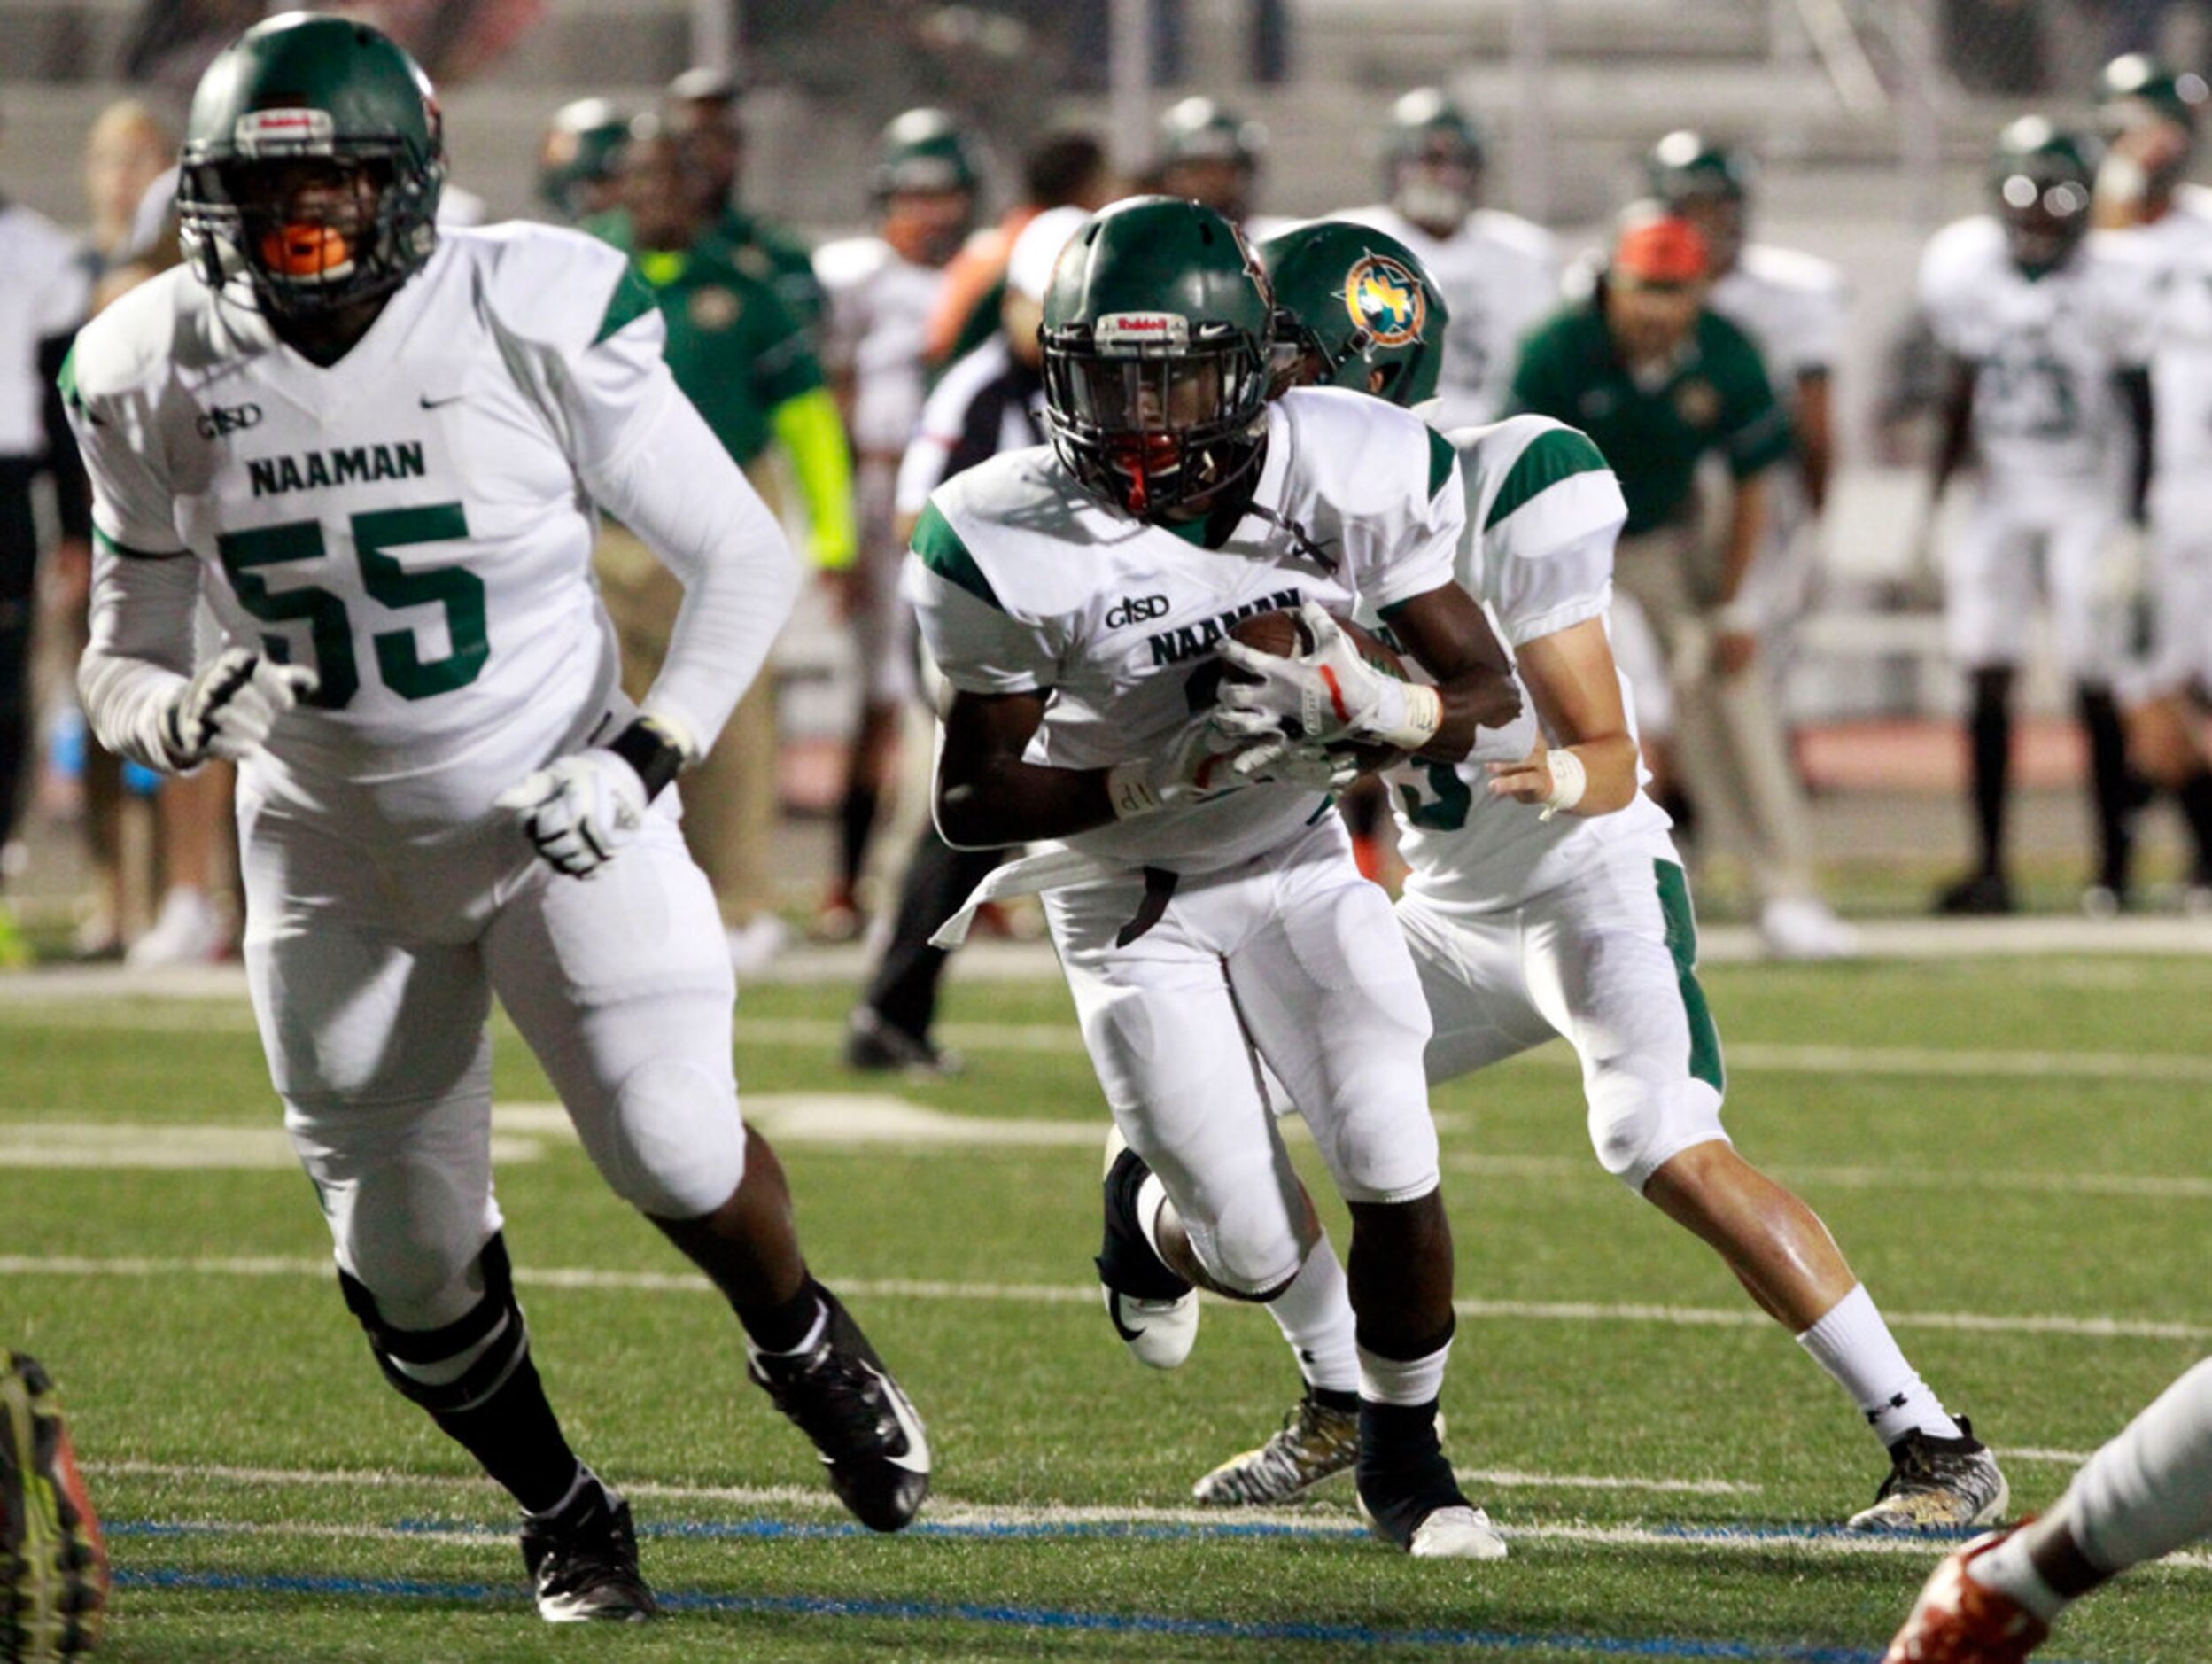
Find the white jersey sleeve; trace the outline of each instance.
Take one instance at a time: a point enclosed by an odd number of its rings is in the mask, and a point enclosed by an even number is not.
[[[1462,460],[1467,505],[1467,525],[1458,573],[1461,582],[1494,610],[1508,644],[1517,647],[1605,613],[1610,607],[1614,546],[1627,513],[1618,481],[1593,441],[1579,431],[1547,417],[1522,415],[1485,428],[1461,431],[1449,436]]]
[[[997,582],[947,515],[959,515],[959,508],[934,495],[927,501],[911,538],[903,592],[915,608],[922,640],[945,680],[960,691],[986,695],[1045,692],[1057,684],[1061,631],[1049,607],[1041,607],[1001,573]]]
[[[2001,270],[2006,258],[2003,232],[1995,218],[1976,216],[1952,223],[1936,234],[1923,253],[1918,276],[1918,294],[1922,313],[1939,346],[1959,357],[1977,361],[1988,356],[1996,345],[1993,323],[1987,304],[1990,284]]]
[[[1272,444],[1288,443],[1292,453],[1284,465],[1300,473],[1317,504],[1308,533],[1325,548],[1331,540],[1339,541],[1346,580],[1364,603],[1379,612],[1452,581],[1466,511],[1459,456],[1449,442],[1414,415],[1368,396],[1341,389],[1295,389],[1276,401],[1275,410],[1285,419]],[[1277,465],[1271,456],[1262,483]]]

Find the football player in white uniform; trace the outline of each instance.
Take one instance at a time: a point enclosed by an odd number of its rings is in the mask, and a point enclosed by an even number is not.
[[[1972,679],[1969,721],[1979,864],[1936,898],[1939,912],[2007,913],[2014,904],[2003,854],[2014,681],[2040,579],[2090,744],[2099,862],[2084,905],[2107,912],[2126,900],[2131,853],[2131,787],[2113,683],[2123,656],[2123,597],[2107,570],[2111,543],[2127,511],[2139,512],[2150,394],[2136,357],[2144,297],[2138,266],[2088,237],[2095,144],[2031,115],[2005,128],[1991,179],[1994,212],[1955,222],[1937,234],[1922,255],[1920,304],[1945,356],[1947,381],[1933,483],[1937,496],[1974,448],[1982,463],[1973,513],[1945,556],[1946,622],[1952,654]]]
[[[1559,302],[1559,256],[1552,234],[1532,222],[1480,204],[1486,165],[1483,140],[1471,119],[1440,89],[1424,87],[1404,94],[1393,106],[1387,136],[1384,203],[1346,210],[1332,217],[1374,225],[1412,250],[1431,275],[1450,316],[1443,338],[1435,424],[1447,430],[1494,421],[1504,405],[1520,338]]]
[[[1347,1288],[1356,1317],[1360,1497],[1380,1534],[1416,1556],[1498,1558],[1505,1543],[1459,1490],[1440,1444],[1435,1414],[1452,1333],[1450,1234],[1418,1055],[1428,1031],[1415,971],[1381,891],[1360,878],[1328,796],[1329,767],[1303,781],[1258,777],[1238,763],[1269,743],[1228,741],[1215,696],[1264,705],[1291,681],[1326,674],[1332,697],[1300,708],[1313,731],[1455,762],[1517,713],[1500,647],[1450,572],[1463,512],[1455,458],[1418,420],[1370,400],[1320,390],[1268,404],[1273,307],[1249,248],[1226,218],[1201,205],[1153,196],[1110,205],[1077,233],[1056,263],[1042,325],[1051,446],[1002,453],[938,486],[917,525],[908,577],[926,642],[951,688],[935,805],[941,831],[957,847],[1058,841],[985,881],[970,905],[1021,885],[1040,890],[1090,1057],[1128,1150],[1114,1183],[1165,1186],[1212,1287],[1268,1305],[1295,1344],[1316,1302],[1340,1300],[1347,1278],[1331,1256],[1310,1275],[1313,1223],[1272,1116],[1261,1064],[1298,1096],[1354,1221]],[[1371,670],[1324,612],[1363,601],[1389,620],[1437,685],[1416,687]],[[1247,685],[1223,683],[1215,649],[1242,619],[1296,608],[1316,624],[1306,660],[1228,649]],[[1127,1255],[1163,1276],[1141,1234]]]
[[[1801,1201],[1738,1156],[1719,1122],[1724,1077],[1719,1036],[1696,976],[1696,925],[1686,878],[1663,812],[1639,789],[1636,735],[1606,636],[1614,543],[1627,512],[1618,482],[1587,437],[1549,418],[1525,416],[1448,436],[1459,456],[1467,508],[1455,568],[1458,582],[1487,608],[1511,649],[1541,728],[1520,759],[1415,763],[1389,773],[1409,876],[1396,914],[1419,971],[1433,1032],[1424,1061],[1431,1083],[1457,1077],[1561,1036],[1580,1054],[1590,1137],[1604,1168],[1716,1250],[1761,1309],[1786,1326],[1865,1414],[1892,1460],[1875,1502],[1851,1522],[1868,1530],[1962,1525],[1998,1518],[2007,1491],[1993,1458],[1914,1372],[1820,1221]],[[1300,321],[1300,377],[1417,403],[1436,374],[1421,328],[1391,328],[1363,302],[1381,262],[1392,289],[1426,289],[1415,257],[1363,228],[1321,222],[1262,245],[1279,304]],[[1202,1477],[1195,1495],[1215,1504],[1279,1504],[1340,1469],[1348,1457],[1339,1364],[1352,1319],[1339,1303],[1337,1331],[1315,1321],[1298,1356],[1308,1389],[1277,1435]],[[1173,1219],[1153,1226],[1173,1244]]]
[[[2146,262],[2159,298],[2144,314],[2146,334],[2139,344],[2151,366],[2154,458],[2148,506],[2149,535],[2138,628],[2117,683],[2126,719],[2131,762],[2146,780],[2175,795],[2196,846],[2187,901],[2193,910],[2212,909],[2212,751],[2193,711],[2196,691],[2212,687],[2212,191],[2183,182],[2208,94],[2204,77],[2131,54],[2107,65],[2100,82],[2099,118],[2110,143],[2097,181],[2099,223],[2124,227],[2107,239],[2112,246]]]
[[[911,1408],[842,1308],[808,1275],[775,1154],[741,1124],[731,1054],[732,976],[707,883],[683,848],[673,777],[714,740],[789,610],[798,577],[780,531],[666,369],[660,314],[618,252],[581,234],[525,224],[440,234],[432,223],[444,170],[438,109],[419,66],[372,27],[292,12],[249,29],[209,67],[193,102],[179,204],[187,262],[129,293],[81,332],[62,380],[92,480],[98,556],[81,691],[102,743],[164,772],[237,759],[249,986],[286,1125],[333,1232],[340,1287],[386,1377],[516,1497],[539,1610],[549,1621],[650,1616],[626,1504],[576,1458],[543,1395],[513,1286],[492,1182],[490,1001],[495,992],[551,1078],[599,1170],[722,1289],[745,1327],[752,1375],[813,1440],[848,1506],[878,1529],[905,1524],[927,1489],[927,1444]],[[621,697],[613,635],[590,580],[594,501],[620,515],[680,576],[687,590],[665,666],[640,711]],[[204,595],[230,645],[196,666],[191,616]]]
[[[1797,251],[1747,240],[1754,169],[1748,155],[1685,129],[1665,136],[1645,159],[1651,196],[1698,227],[1706,238],[1712,276],[1705,304],[1749,335],[1767,367],[1778,397],[1789,415],[1797,466],[1769,475],[1766,541],[1746,579],[1738,601],[1773,646],[1787,650],[1787,638],[1810,606],[1819,575],[1813,532],[1826,501],[1835,456],[1830,381],[1847,321],[1848,294],[1843,273],[1830,263]]]
[[[862,700],[839,807],[839,872],[821,906],[819,925],[828,935],[849,936],[859,927],[856,892],[895,753],[901,712],[917,695],[912,615],[898,592],[904,546],[896,531],[896,487],[900,462],[920,417],[927,391],[926,354],[929,323],[942,295],[947,265],[959,251],[974,218],[982,176],[974,148],[956,122],[941,110],[910,109],[885,127],[870,183],[880,216],[877,234],[832,241],[815,251],[815,271],[830,303],[825,362],[843,404],[854,455],[859,541],[858,561],[840,582],[839,607],[850,624]]]
[[[1269,136],[1263,125],[1200,95],[1181,100],[1163,113],[1157,125],[1151,186],[1168,195],[1200,202],[1222,214],[1253,242],[1290,223],[1280,217],[1258,214],[1253,206],[1266,158]]]

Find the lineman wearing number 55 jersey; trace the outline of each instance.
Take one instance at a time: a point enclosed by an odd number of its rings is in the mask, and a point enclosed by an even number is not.
[[[667,371],[658,312],[618,253],[581,235],[524,226],[440,235],[432,225],[443,167],[437,108],[419,67],[373,27],[295,12],[252,28],[215,59],[195,96],[179,198],[187,263],[132,293],[81,333],[63,382],[94,483],[99,553],[81,691],[103,743],[165,771],[237,758],[250,989],[286,1124],[333,1231],[340,1287],[384,1374],[516,1497],[539,1609],[548,1620],[650,1616],[627,1507],[570,1450],[533,1369],[491,1185],[489,1000],[495,991],[553,1080],[594,1164],[726,1294],[746,1331],[753,1375],[813,1439],[849,1506],[878,1529],[904,1525],[927,1488],[921,1426],[842,1308],[808,1277],[775,1155],[741,1124],[731,1061],[732,976],[706,883],[682,846],[672,777],[711,742],[763,661],[796,590],[795,564],[776,525]],[[621,698],[613,636],[589,577],[594,500],[622,517],[685,582],[667,665],[638,711]],[[203,593],[232,645],[195,668],[190,620]]]
[[[1878,1499],[1852,1522],[1865,1528],[1962,1525],[1996,1518],[2007,1497],[1994,1460],[1920,1380],[1820,1223],[1802,1202],[1739,1158],[1721,1127],[1722,1061],[1717,1033],[1695,975],[1695,918],[1665,814],[1638,789],[1635,741],[1605,632],[1613,545],[1626,512],[1618,483],[1586,436],[1549,419],[1525,416],[1451,434],[1464,479],[1466,515],[1455,576],[1495,618],[1545,732],[1519,762],[1413,765],[1391,774],[1409,877],[1397,914],[1417,968],[1433,1031],[1425,1058],[1432,1084],[1479,1069],[1559,1036],[1580,1054],[1590,1137],[1606,1170],[1714,1248],[1764,1310],[1786,1325],[1865,1413],[1893,1459]],[[1362,302],[1379,293],[1425,292],[1425,277],[1409,252],[1362,228],[1323,222],[1275,238],[1261,248],[1284,308],[1301,321],[1300,377],[1417,400],[1424,352],[1417,303],[1386,317]],[[1331,1411],[1350,1325],[1344,1313],[1333,1336],[1300,1354],[1308,1390],[1280,1435],[1200,1480],[1197,1495],[1212,1503],[1276,1503],[1327,1474],[1342,1423]]]

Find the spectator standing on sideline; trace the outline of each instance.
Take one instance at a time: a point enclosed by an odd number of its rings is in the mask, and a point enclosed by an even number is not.
[[[837,569],[851,562],[850,467],[843,431],[806,335],[764,276],[747,268],[716,229],[709,201],[686,170],[687,151],[653,118],[644,116],[617,160],[622,207],[586,227],[625,252],[656,298],[667,325],[664,355],[676,380],[734,459],[764,488],[763,461],[772,444],[783,449],[804,504],[817,564]],[[772,858],[778,799],[773,677],[763,674],[741,698],[718,746],[686,781],[684,836],[721,905],[733,966],[743,975],[764,966],[781,945]],[[661,668],[682,595],[681,584],[630,531],[612,525],[603,528],[594,563],[604,603],[622,640],[625,688],[641,694]]]
[[[1826,959],[1855,952],[1856,934],[1835,917],[1814,887],[1809,820],[1756,658],[1757,637],[1742,605],[1742,587],[1766,532],[1766,472],[1791,454],[1790,425],[1750,339],[1706,306],[1711,263],[1704,237],[1685,219],[1648,207],[1629,215],[1589,299],[1564,307],[1527,339],[1513,380],[1513,407],[1581,427],[1595,441],[1621,481],[1629,513],[1617,554],[1616,587],[1639,603],[1673,680],[1682,782],[1703,816],[1747,858],[1768,949],[1784,958]],[[1696,476],[1706,455],[1724,460],[1732,485],[1720,547],[1707,547]]]
[[[89,564],[90,527],[88,489],[56,385],[56,376],[89,307],[89,283],[78,245],[48,219],[16,203],[0,201],[0,851],[11,839],[34,770],[30,679],[40,539],[33,501],[35,481],[43,474],[54,481],[60,537],[57,553],[65,562]],[[28,962],[29,951],[4,893],[0,893],[0,969]]]

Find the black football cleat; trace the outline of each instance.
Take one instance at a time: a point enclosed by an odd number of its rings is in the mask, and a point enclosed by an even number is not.
[[[525,1516],[520,1540],[539,1615],[548,1622],[608,1621],[643,1622],[657,1615],[658,1605],[639,1570],[637,1545],[629,1505],[594,1476],[566,1506],[554,1516]]]
[[[764,1354],[749,1347],[749,1372],[777,1405],[814,1443],[837,1495],[857,1519],[875,1531],[894,1532],[912,1522],[929,1491],[930,1454],[924,1426],[911,1403],[840,1302],[827,1289],[819,1290],[828,1317],[820,1341],[811,1349],[792,1355]]]
[[[1934,899],[1933,912],[1943,916],[1998,916],[2012,914],[2018,909],[2009,880],[2001,874],[1971,874],[1943,888]]]
[[[1960,1416],[1960,1438],[1936,1438],[1916,1428],[1889,1447],[1893,1468],[1879,1488],[1874,1505],[1853,1515],[1847,1524],[1854,1531],[1908,1532],[1962,1528],[1993,1524],[2002,1517],[2009,1501],[2009,1487],[1991,1450],[1973,1435],[1970,1422]]]

